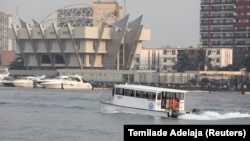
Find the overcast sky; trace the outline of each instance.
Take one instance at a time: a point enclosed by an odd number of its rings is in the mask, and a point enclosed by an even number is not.
[[[143,43],[144,47],[160,47],[169,45],[173,47],[177,46],[186,47],[192,46],[196,47],[199,42],[199,20],[200,0],[126,0],[126,13],[130,15],[129,21],[132,21],[141,15],[143,15],[142,24],[146,28],[151,30],[151,40]],[[12,14],[16,21],[19,23],[19,17],[28,23],[33,24],[32,20],[34,19],[39,22],[58,9],[69,5],[76,4],[92,4],[93,0],[0,0],[0,11],[10,14]],[[124,7],[124,0],[116,0],[119,4]],[[109,0],[102,0],[105,1],[111,1]]]

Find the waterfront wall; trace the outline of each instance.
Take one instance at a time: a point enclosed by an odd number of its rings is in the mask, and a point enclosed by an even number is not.
[[[45,75],[48,77],[55,77],[61,75],[79,75],[83,77],[86,81],[112,82],[143,83],[175,83],[182,84],[189,83],[189,80],[194,79],[202,80],[204,78],[221,80],[222,79],[226,79],[235,78],[232,76],[235,76],[240,80],[244,81],[244,83],[248,83],[250,79],[250,75],[249,73],[243,74],[244,75],[244,79],[242,78],[242,73],[238,72],[223,72],[225,73],[219,72],[214,73],[208,72],[207,73],[200,71],[202,72],[198,73],[196,72],[198,71],[181,73],[175,72],[159,72],[152,70],[113,70],[91,69],[59,69],[57,70],[9,70],[10,74],[15,77],[31,75]]]
[[[97,70],[85,69],[58,69],[57,71],[59,75],[72,75],[76,74],[81,76],[87,81],[99,81],[114,82],[118,82],[139,83],[187,83],[191,79],[195,79],[196,77],[196,72],[180,73],[159,72],[158,72],[151,70],[101,70],[95,69]]]

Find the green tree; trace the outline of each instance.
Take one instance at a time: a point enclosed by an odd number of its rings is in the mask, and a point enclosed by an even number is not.
[[[188,70],[194,70],[194,65],[192,56],[190,55],[188,51],[178,51],[177,60],[176,64],[174,65],[176,66],[174,66],[178,73],[179,72],[184,72]]]
[[[246,68],[246,71],[249,72],[250,72],[250,56],[248,55],[246,56],[245,56],[242,62],[244,68]]]
[[[198,70],[205,70],[205,68],[206,67],[207,67],[206,69],[209,70],[214,70],[213,65],[212,67],[211,60],[212,62],[211,58],[206,57],[206,50],[203,48],[202,48],[198,50],[197,61],[197,66]]]
[[[240,53],[238,49],[233,49],[233,61],[232,70],[235,71],[239,71],[242,67],[243,69],[243,65],[244,55],[241,53]]]
[[[203,48],[202,48],[198,50],[197,61],[196,67],[197,65],[198,70],[204,70],[205,69],[206,61],[206,50]]]
[[[9,69],[25,69],[24,64],[22,57],[18,56],[15,58],[16,59],[12,61],[9,66]]]

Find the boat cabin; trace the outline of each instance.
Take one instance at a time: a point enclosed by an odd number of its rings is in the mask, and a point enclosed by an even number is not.
[[[112,104],[127,107],[142,109],[148,110],[163,111],[169,112],[173,110],[178,110],[180,113],[185,112],[185,94],[189,91],[181,90],[164,88],[148,86],[140,85],[132,85],[126,84],[128,85],[114,85],[112,92]]]

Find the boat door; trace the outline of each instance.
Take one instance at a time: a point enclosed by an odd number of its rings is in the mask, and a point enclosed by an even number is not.
[[[161,95],[162,95],[161,98],[161,109],[165,109],[170,110],[176,109],[179,110],[180,104],[179,105],[180,101],[180,93],[166,92],[162,92]]]

